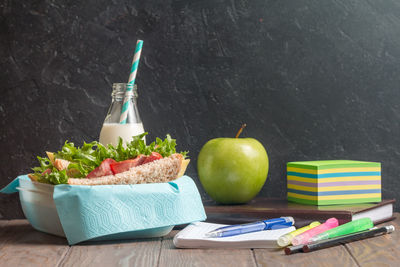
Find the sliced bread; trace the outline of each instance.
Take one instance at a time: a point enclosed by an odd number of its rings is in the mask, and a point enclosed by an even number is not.
[[[110,175],[97,178],[84,178],[80,179],[72,178],[68,179],[68,184],[75,185],[104,185],[127,184],[157,183],[166,182],[174,180],[177,178],[182,166],[183,158],[182,154],[173,154],[171,156],[148,163],[140,166],[134,167],[127,171],[113,175]]]

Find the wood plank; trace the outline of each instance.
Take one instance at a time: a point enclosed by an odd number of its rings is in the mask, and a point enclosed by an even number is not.
[[[179,231],[173,230],[167,237],[163,238],[159,264],[159,266],[208,266],[206,267],[215,266],[256,266],[252,250],[248,249],[176,249],[173,244],[173,236]]]
[[[395,232],[389,235],[363,240],[336,247],[321,250],[309,253],[300,253],[292,255],[285,255],[281,249],[225,249],[176,249],[172,241],[173,237],[178,231],[171,232],[166,238],[123,241],[97,242],[90,242],[69,248],[65,239],[39,232],[33,229],[26,220],[0,221],[0,266],[111,266],[118,265],[151,266],[218,266],[222,265],[233,266],[270,266],[303,265],[312,266],[317,265],[336,266],[339,260],[341,265],[350,266],[374,266],[382,263],[389,266],[399,266],[400,244],[400,216],[397,212],[397,220],[383,224],[385,225],[392,224],[397,228]]]
[[[72,246],[71,249],[59,266],[156,266],[158,261],[161,245],[161,238],[154,238],[152,239],[118,241],[96,242],[90,242],[79,245]]]
[[[6,238],[5,234],[7,230],[7,225],[8,225],[10,221],[8,220],[0,220],[0,249],[6,242]]]
[[[9,220],[0,220],[0,234],[2,231],[3,227],[4,227],[11,221]]]
[[[345,245],[348,250],[355,259],[359,265],[364,266],[377,266],[381,265],[388,266],[400,266],[400,217],[399,212],[394,215],[397,217],[395,221],[388,222],[378,226],[389,225],[394,225],[396,229],[392,234],[371,238],[350,243]]]
[[[27,220],[14,220],[11,221],[3,227],[4,232],[2,236],[4,243],[0,251],[0,266],[23,266],[27,265],[32,266],[56,266],[70,248],[67,244],[66,239],[39,232],[33,229],[30,225]]]
[[[339,259],[340,261],[340,265],[345,266],[357,266],[355,261],[345,248],[344,246],[339,246],[331,248],[312,252],[308,253],[298,253],[290,255],[286,255],[282,249],[254,249],[255,258],[258,266],[337,266]]]

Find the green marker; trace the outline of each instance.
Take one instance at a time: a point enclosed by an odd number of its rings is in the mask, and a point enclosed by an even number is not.
[[[369,218],[362,218],[357,220],[356,220],[339,226],[326,231],[313,237],[309,239],[308,243],[312,243],[318,241],[336,237],[350,234],[362,231],[369,229],[373,227],[373,223],[371,219]]]

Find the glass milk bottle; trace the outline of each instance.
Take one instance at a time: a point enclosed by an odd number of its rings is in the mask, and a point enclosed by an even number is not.
[[[123,138],[123,143],[130,142],[133,136],[138,135],[144,132],[144,130],[142,122],[138,112],[136,100],[138,96],[136,84],[134,87],[129,93],[128,98],[130,102],[127,117],[126,124],[120,124],[119,122],[127,85],[126,83],[114,83],[113,86],[112,97],[112,101],[102,127],[100,134],[99,142],[104,145],[111,144],[117,146],[119,137]]]

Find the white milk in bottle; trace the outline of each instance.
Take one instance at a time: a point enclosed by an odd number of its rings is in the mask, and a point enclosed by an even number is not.
[[[143,124],[141,123],[130,123],[126,124],[112,123],[104,123],[100,134],[99,142],[103,144],[103,145],[107,144],[111,144],[115,146],[117,145],[118,137],[121,137],[124,141],[124,143],[132,138],[132,136],[138,135],[144,132]],[[116,139],[117,136],[117,141]]]
[[[100,135],[99,142],[104,145],[113,144],[111,145],[117,146],[119,137],[123,138],[123,143],[131,141],[132,137],[140,134],[144,132],[144,128],[138,112],[136,100],[138,98],[136,84],[133,89],[127,96],[130,102],[129,105],[127,117],[126,124],[119,124],[122,107],[124,100],[126,89],[127,83],[114,83],[113,86],[112,98],[112,102],[109,109],[101,130]]]

